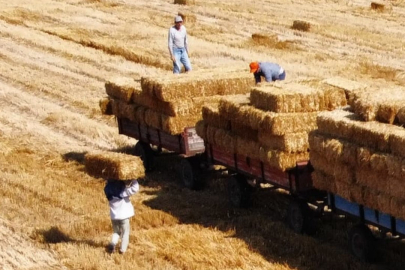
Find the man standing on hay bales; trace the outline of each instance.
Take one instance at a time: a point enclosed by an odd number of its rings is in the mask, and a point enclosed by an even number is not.
[[[113,253],[116,245],[121,237],[121,244],[119,252],[121,254],[125,253],[127,249],[129,241],[130,225],[129,219],[135,214],[134,208],[129,198],[131,196],[139,191],[139,185],[137,180],[128,180],[124,181],[120,180],[108,179],[106,185],[104,189],[105,194],[109,202],[110,211],[110,215],[112,223],[113,231],[111,242],[108,246],[108,252]]]
[[[171,59],[173,62],[173,74],[179,74],[181,70],[181,64],[183,64],[185,68],[185,72],[187,73],[192,70],[191,64],[189,59],[188,48],[187,32],[185,27],[183,24],[183,20],[181,16],[175,16],[175,25],[169,29],[168,40],[168,46]]]
[[[275,63],[267,62],[251,62],[250,65],[250,72],[253,73],[257,85],[261,83],[261,77],[264,77],[267,82],[269,82],[279,80],[285,80],[285,78],[286,74],[284,69],[279,65]]]

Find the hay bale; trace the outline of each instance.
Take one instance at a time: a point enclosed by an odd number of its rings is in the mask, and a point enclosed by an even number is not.
[[[195,128],[196,128],[196,132],[199,137],[200,137],[205,141],[207,141],[207,128],[208,124],[203,120],[201,120],[197,122]]]
[[[336,110],[331,112],[320,112],[317,118],[318,129],[320,133],[330,135],[333,137],[341,138],[359,145],[360,146],[367,147],[379,151],[389,153],[394,153],[404,158],[405,151],[404,148],[405,129],[396,126],[373,121],[371,122],[367,122],[359,121],[359,118],[353,113],[342,110]]]
[[[347,164],[353,167],[357,164],[357,152],[358,146],[350,143],[344,140],[331,137],[320,134],[317,130],[310,132],[308,138],[310,151],[316,152],[323,156],[328,161],[336,163],[342,163]]]
[[[258,119],[259,130],[265,130],[274,135],[284,135],[290,133],[309,132],[317,128],[317,118],[318,112],[302,113],[277,113],[267,112]]]
[[[308,132],[293,133],[289,133],[284,135],[272,135],[267,132],[261,129],[258,133],[258,141],[261,145],[269,148],[270,149],[275,149],[283,151],[290,153],[299,152],[303,152],[308,151],[309,146],[308,137]]]
[[[174,4],[185,5],[193,5],[195,4],[195,0],[174,0]]]
[[[288,153],[283,151],[270,149],[266,147],[262,146],[259,152],[260,161],[269,164],[269,166],[283,171],[295,167],[298,161],[302,161],[309,160],[309,152],[304,152]]]
[[[269,34],[253,33],[251,36],[253,42],[258,45],[262,45],[264,46],[268,45],[272,45],[278,42],[278,36],[274,34]]]
[[[314,170],[311,175],[313,187],[317,189],[330,192],[336,194],[337,190],[336,189],[336,182],[335,182],[333,177],[326,174],[319,170]]]
[[[244,138],[250,140],[258,141],[258,130],[255,130],[248,126],[236,120],[230,120],[230,129],[232,132],[232,133],[236,135]]]
[[[349,184],[356,183],[355,172],[352,166],[348,165],[347,163],[343,163],[338,161],[332,162],[326,159],[322,154],[312,150],[310,152],[310,157],[311,163],[316,170],[319,170],[328,175],[334,177],[331,179],[337,179],[334,181],[339,181],[344,182]]]
[[[183,24],[188,24],[188,25],[196,22],[196,20],[197,20],[195,15],[187,12],[181,11],[183,12],[178,12],[178,15],[182,17],[183,21]]]
[[[87,153],[85,156],[85,168],[89,175],[96,177],[108,179],[125,180],[137,179],[145,177],[145,171],[143,163],[140,157],[135,156],[122,153],[102,151],[96,151],[92,153]]]
[[[161,120],[161,130],[172,135],[178,135],[182,133],[186,127],[194,127],[198,121],[202,120],[202,118],[201,114],[189,115],[174,117],[169,116],[162,114],[160,114]]]
[[[371,2],[371,5],[370,6],[372,10],[383,11],[384,11],[385,7],[386,6],[382,3],[376,2]]]
[[[248,93],[254,84],[254,79],[252,75],[246,72],[246,70],[233,72],[228,72],[225,70],[213,70],[209,71],[193,71],[192,75],[188,74],[182,74],[178,75],[174,74],[170,74],[156,78],[142,78],[141,83],[142,91],[146,92],[163,101],[173,102],[177,102],[182,99],[190,97],[202,97],[220,95],[228,95]]]
[[[250,97],[251,105],[262,110],[282,113],[305,112],[310,112],[328,110],[332,110],[336,108],[346,106],[347,104],[345,94],[343,90],[335,88],[329,88],[325,89],[315,88],[306,85],[294,83],[283,84],[282,87],[275,85],[268,85],[261,87],[253,87],[250,93]]]
[[[294,20],[293,23],[292,27],[291,27],[292,29],[301,31],[308,32],[310,30],[311,26],[312,25],[308,22],[300,20]]]
[[[99,106],[102,114],[107,115],[113,115],[113,111],[112,104],[113,102],[111,98],[107,97],[106,97],[99,100]]]
[[[321,83],[334,87],[344,90],[346,97],[347,103],[352,106],[351,104],[352,104],[354,97],[355,94],[362,91],[365,91],[367,85],[354,81],[339,77],[334,77],[323,80]]]
[[[131,99],[134,91],[140,91],[140,83],[136,81],[132,78],[124,77],[114,77],[116,78],[112,78],[106,82],[105,83],[105,89],[107,94],[111,97],[118,99],[127,103],[131,102]]]
[[[132,121],[137,122],[138,122],[137,114],[136,112],[139,106],[135,104],[129,104],[124,101],[116,99],[113,99],[112,104],[112,108],[113,114],[117,117],[122,118],[126,118]]]
[[[402,107],[402,108],[398,110],[397,117],[398,124],[403,126],[404,128],[405,126],[405,107]]]
[[[156,129],[161,130],[162,130],[162,114],[156,111],[150,109],[146,109],[144,113],[145,121],[146,125],[147,125]]]
[[[260,145],[257,141],[253,140],[249,140],[249,139],[238,136],[235,136],[236,140],[235,145],[235,153],[254,159],[259,159],[260,157],[259,152],[260,154]]]
[[[224,117],[219,113],[218,106],[206,105],[202,107],[202,117],[206,123],[215,127],[224,129],[229,130],[230,130],[230,121]]]
[[[361,116],[364,121],[372,121],[376,120],[381,122],[393,124],[396,116],[400,109],[404,106],[405,102],[405,89],[395,88],[393,89],[379,89],[371,91],[363,91],[355,94],[353,104],[353,109],[355,113]]]
[[[236,136],[231,133],[231,132],[227,130],[214,128],[215,130],[214,138],[214,142],[213,144],[218,146],[224,150],[229,153],[236,153],[236,144],[237,140]],[[208,134],[208,129],[207,132]]]

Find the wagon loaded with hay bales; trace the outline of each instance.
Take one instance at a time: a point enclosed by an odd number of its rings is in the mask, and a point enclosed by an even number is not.
[[[247,203],[249,199],[249,184],[254,178],[256,183],[267,183],[287,191],[294,196],[289,209],[289,224],[295,231],[300,232],[310,229],[306,214],[309,209],[307,202],[318,200],[322,194],[318,194],[312,187],[311,174],[311,167],[308,162],[309,158],[309,148],[308,133],[316,129],[316,117],[322,111],[334,110],[347,104],[344,90],[324,84],[320,84],[311,86],[299,83],[285,83],[280,85],[270,84],[259,87],[253,87],[249,94],[226,97],[222,97],[218,105],[207,105],[202,108],[203,120],[198,122],[196,127],[198,135],[202,137],[206,144],[206,153],[213,163],[223,165],[233,172],[233,177],[229,178],[230,201],[236,206],[241,206]]]
[[[169,74],[158,78],[152,77],[143,77],[136,81],[131,78],[115,78],[105,83],[106,92],[108,96],[100,101],[100,108],[105,113],[110,113],[116,116],[120,133],[137,139],[136,151],[143,159],[146,169],[152,169],[154,152],[151,147],[157,148],[158,153],[164,149],[184,157],[179,166],[180,178],[188,188],[196,188],[199,184],[195,175],[194,171],[199,165],[200,154],[205,152],[204,140],[196,134],[195,125],[201,118],[201,107],[208,104],[217,104],[222,96],[247,93],[254,84],[253,76],[245,71],[223,70],[194,71],[190,74],[183,74],[179,75]]]
[[[358,217],[360,222],[349,231],[349,242],[351,250],[355,255],[365,260],[372,260],[374,256],[373,235],[366,224],[374,225],[383,232],[395,235],[405,236],[405,131],[402,112],[405,108],[405,89],[397,89],[362,90],[354,95],[351,110],[338,110],[320,114],[317,119],[317,130],[310,133],[309,140],[311,162],[314,168],[312,175],[314,188],[328,192],[328,205],[332,210]]]

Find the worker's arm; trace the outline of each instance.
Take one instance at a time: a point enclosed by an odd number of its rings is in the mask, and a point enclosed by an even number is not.
[[[174,62],[175,60],[173,52],[173,36],[171,32],[171,30],[172,28],[169,29],[168,38],[168,49],[169,51],[170,57]]]
[[[131,196],[139,191],[139,184],[137,180],[133,180],[130,185],[130,186],[125,188],[120,194],[122,198]]]

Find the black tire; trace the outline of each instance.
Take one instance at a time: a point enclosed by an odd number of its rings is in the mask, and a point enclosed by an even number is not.
[[[144,166],[146,171],[151,171],[153,170],[154,162],[154,154],[150,144],[144,142],[138,141],[135,146],[135,155],[140,157],[143,162]]]
[[[251,188],[244,177],[240,175],[235,175],[228,178],[228,189],[229,201],[231,205],[231,206],[239,208],[245,208],[249,206],[250,206],[251,198]]]
[[[375,239],[370,229],[366,225],[362,224],[354,225],[349,232],[348,238],[349,242],[349,247],[353,255],[362,261],[367,262],[372,262],[376,260],[375,256],[376,252]]]
[[[198,184],[195,175],[192,164],[186,159],[182,158],[180,162],[178,167],[178,171],[179,177],[184,186],[188,188],[193,190],[198,188]]]
[[[312,220],[310,216],[310,210],[308,205],[305,201],[298,199],[293,199],[290,203],[288,208],[287,217],[287,221],[290,228],[295,232],[301,234],[314,234],[314,228],[312,225]]]

